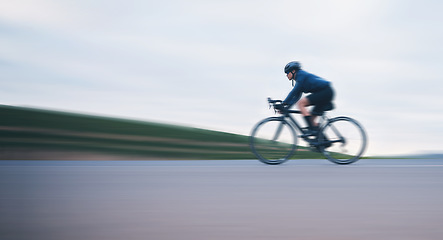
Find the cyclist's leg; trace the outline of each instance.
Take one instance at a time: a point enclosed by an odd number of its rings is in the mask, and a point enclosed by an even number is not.
[[[297,102],[297,106],[301,112],[303,116],[309,116],[311,115],[309,111],[308,112],[307,107],[311,105],[310,101],[308,97],[305,97],[301,99]]]
[[[297,105],[305,119],[308,125],[310,130],[315,130],[318,126],[316,119],[317,117],[322,115],[325,107],[332,104],[331,102],[333,98],[334,94],[332,87],[328,86],[327,87],[317,92],[311,94],[306,97],[299,100]],[[312,105],[314,105],[314,109],[312,114],[305,108]]]
[[[317,92],[313,93],[307,97],[311,105],[315,105],[311,113],[312,116],[311,119],[313,123],[313,128],[314,130],[318,130],[318,124],[316,120],[318,116],[322,116],[325,110],[331,110],[332,108],[332,103],[331,103],[333,96],[333,91],[332,89],[329,85],[328,87],[324,89]]]
[[[311,131],[314,131],[316,127],[316,126],[313,120],[312,121],[312,116],[310,112],[307,109],[307,107],[312,105],[309,100],[309,96],[301,99],[297,102],[297,106],[301,112],[307,124],[308,128],[311,132],[308,132],[307,135],[315,134]]]

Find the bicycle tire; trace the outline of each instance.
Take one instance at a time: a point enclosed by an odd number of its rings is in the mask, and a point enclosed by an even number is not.
[[[367,143],[367,138],[366,133],[362,126],[354,119],[347,117],[337,117],[329,120],[326,124],[322,126],[317,137],[319,141],[319,151],[330,161],[337,164],[350,164],[358,161],[365,151]],[[328,146],[329,143],[332,146]]]
[[[252,151],[258,160],[266,164],[275,165],[285,162],[293,155],[297,148],[297,136],[295,130],[290,123],[286,121],[283,117],[271,117],[263,120],[256,124],[251,133],[250,138],[250,146]]]

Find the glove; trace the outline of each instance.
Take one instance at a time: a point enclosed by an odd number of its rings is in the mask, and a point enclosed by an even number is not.
[[[284,112],[288,110],[288,104],[283,103],[279,103],[274,105],[274,109],[278,111],[280,113]]]

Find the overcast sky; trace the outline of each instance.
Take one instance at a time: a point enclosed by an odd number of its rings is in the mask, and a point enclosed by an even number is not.
[[[368,155],[404,154],[443,151],[443,79],[441,71],[443,64],[443,1],[376,0],[291,1],[222,0],[218,1],[142,0],[52,0],[1,0],[0,5],[0,104],[34,107],[179,124],[248,135],[254,124],[263,118],[275,114],[267,108],[266,97],[285,98],[292,86],[282,71],[286,63],[293,60],[300,60],[305,70],[331,81],[336,91],[336,108],[329,116],[347,115],[355,118],[363,124],[369,136]]]

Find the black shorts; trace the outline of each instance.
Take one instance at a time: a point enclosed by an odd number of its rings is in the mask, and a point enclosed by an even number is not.
[[[328,87],[317,92],[311,94],[307,96],[308,99],[311,105],[315,105],[311,113],[314,115],[320,116],[322,115],[324,111],[328,111],[333,109],[334,108],[332,102],[334,96],[334,92],[331,86],[328,86]]]

